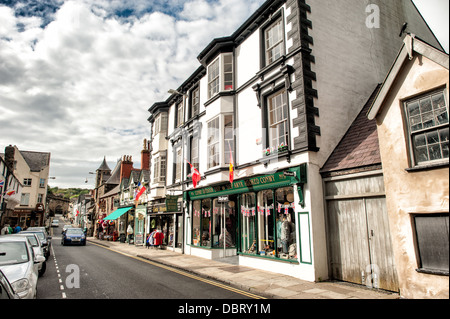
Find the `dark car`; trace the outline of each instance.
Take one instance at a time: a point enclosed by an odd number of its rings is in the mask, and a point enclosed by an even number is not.
[[[82,229],[80,228],[69,228],[63,233],[61,243],[63,245],[70,245],[68,244],[77,245],[86,245],[86,235]]]
[[[25,231],[22,231],[22,233],[33,233],[37,234],[39,239],[40,239],[46,260],[48,260],[49,257],[51,252],[51,239],[52,237],[47,235],[46,231],[40,230],[29,230],[29,229]]]

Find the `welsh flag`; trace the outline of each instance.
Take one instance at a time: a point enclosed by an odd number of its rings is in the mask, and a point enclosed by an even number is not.
[[[185,159],[186,161],[190,166],[191,172],[192,172],[191,175],[194,188],[196,188],[198,184],[201,179],[201,177],[200,173],[190,162]]]
[[[143,186],[139,181],[137,190],[135,194],[135,201],[138,201],[140,197],[145,191],[146,190],[145,186]]]

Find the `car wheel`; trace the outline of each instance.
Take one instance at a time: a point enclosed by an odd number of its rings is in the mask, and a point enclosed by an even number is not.
[[[41,269],[39,273],[39,277],[42,277],[44,274],[46,270],[46,262],[44,262]]]

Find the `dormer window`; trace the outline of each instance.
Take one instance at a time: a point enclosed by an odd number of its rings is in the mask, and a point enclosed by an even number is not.
[[[233,75],[234,71],[233,62],[233,57],[232,53],[223,53],[212,62],[208,67],[208,98],[211,98],[218,93],[222,91],[229,91],[234,89],[233,81]]]

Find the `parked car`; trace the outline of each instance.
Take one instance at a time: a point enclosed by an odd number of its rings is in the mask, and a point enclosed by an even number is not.
[[[59,220],[57,219],[53,219],[51,225],[51,227],[59,227]]]
[[[63,228],[62,233],[63,233],[69,228],[73,228],[73,226],[69,224],[67,224],[63,226]]]
[[[4,235],[0,237],[0,269],[9,281],[15,293],[22,299],[32,299],[36,298],[38,275],[38,263],[46,259],[42,256],[35,256],[32,247],[29,242],[28,238],[17,236]]]
[[[80,228],[68,228],[65,233],[64,232],[62,237],[61,244],[64,245],[73,244],[82,245],[86,245],[86,235],[82,229]]]
[[[48,228],[46,227],[35,226],[27,228],[27,231],[31,230],[36,231],[36,230],[40,231],[44,231],[47,235],[49,235]]]
[[[41,244],[43,249],[46,260],[48,260],[49,257],[51,252],[51,239],[52,237],[47,235],[46,231],[40,230],[31,230],[27,229],[26,231],[22,231],[21,233],[33,233],[37,234],[40,240],[41,240]]]
[[[6,277],[0,269],[0,299],[20,299],[19,297],[14,291],[11,285]]]
[[[30,243],[32,246],[35,256],[41,256],[45,257],[44,254],[43,248],[40,240],[37,234],[33,233],[27,233],[22,232],[18,233],[12,235],[14,236],[20,236],[28,238]],[[43,275],[45,273],[46,269],[46,261],[44,257],[44,261],[40,262],[38,268],[39,277]]]

